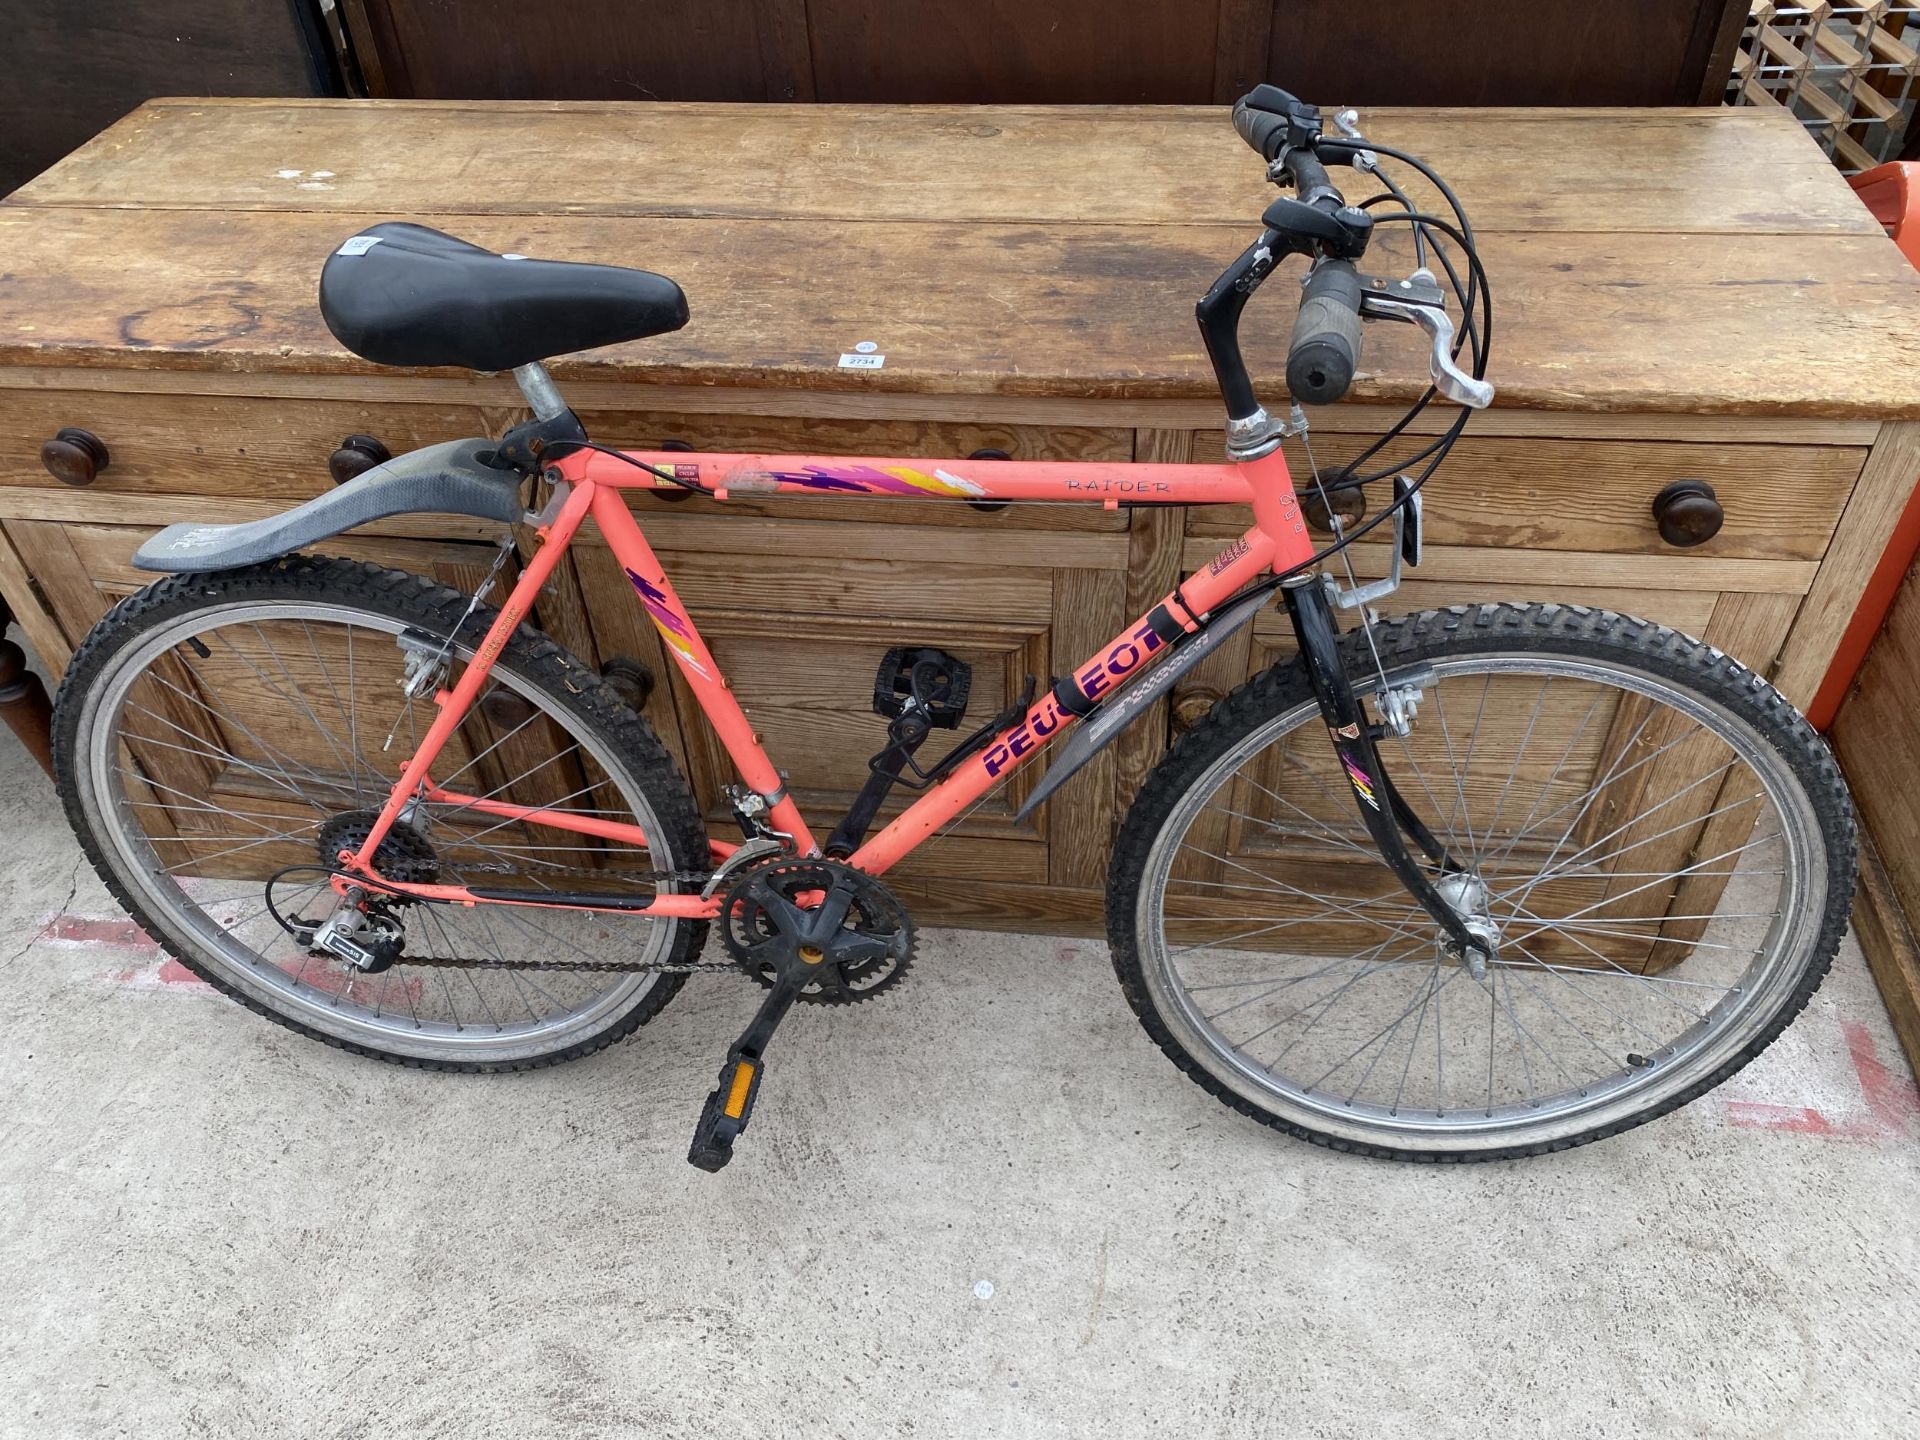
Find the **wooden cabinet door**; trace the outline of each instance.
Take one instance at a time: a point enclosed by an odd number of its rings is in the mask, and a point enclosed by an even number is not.
[[[752,514],[668,514],[663,506],[642,516],[643,525],[670,578],[820,841],[824,841],[867,778],[869,758],[886,745],[885,721],[870,708],[882,654],[898,646],[938,646],[972,666],[970,709],[957,732],[937,732],[917,758],[928,765],[1016,698],[1030,675],[1040,687],[1082,660],[1125,624],[1124,573],[1129,542],[1124,532],[1074,532],[778,518]],[[909,857],[898,873],[1090,888],[1101,884],[1113,818],[1113,777],[1104,759],[1027,820],[1013,818],[1034,777],[1024,773],[957,821],[948,837]],[[713,833],[725,834],[732,825],[721,787],[735,779],[734,768],[675,668],[666,662],[625,577],[594,531],[576,541],[572,556],[599,653],[637,655],[667,678],[655,695],[677,712],[681,756]],[[875,831],[915,797],[901,788],[882,811]]]
[[[1482,683],[1456,681],[1446,703],[1428,689],[1411,737],[1381,742],[1382,761],[1402,793],[1442,841],[1454,846],[1471,823],[1472,847],[1524,878],[1548,860],[1593,844],[1599,856],[1632,851],[1632,861],[1550,882],[1529,898],[1529,907],[1546,917],[1606,904],[1609,918],[1642,922],[1711,912],[1726,878],[1715,866],[1679,885],[1656,878],[1742,845],[1734,828],[1758,814],[1731,787],[1745,772],[1712,775],[1729,757],[1722,743],[1637,699],[1591,686],[1550,687],[1526,676],[1495,676]],[[1231,903],[1234,889],[1277,887],[1292,899],[1261,896],[1273,943],[1292,951],[1351,953],[1357,948],[1354,915],[1374,904],[1368,921],[1403,904],[1398,886],[1380,864],[1318,722],[1309,722],[1253,761],[1199,818],[1177,871],[1187,916],[1245,930],[1246,905]],[[1553,600],[1636,614],[1712,640],[1763,671],[1783,640],[1799,597],[1560,586]],[[1283,611],[1266,611],[1176,686],[1175,721],[1197,715],[1247,676],[1293,657],[1292,631]],[[1657,968],[1680,958],[1681,951],[1595,932],[1572,941],[1556,935],[1534,940],[1539,958],[1556,963]],[[1393,612],[1536,598],[1523,588],[1495,583],[1412,581],[1393,597]],[[1323,897],[1346,897],[1354,911],[1307,924],[1328,911]],[[1696,938],[1701,927],[1673,919],[1662,933],[1674,939]],[[1392,928],[1378,928],[1358,944],[1396,943]],[[1590,807],[1580,798],[1597,786],[1600,794]]]

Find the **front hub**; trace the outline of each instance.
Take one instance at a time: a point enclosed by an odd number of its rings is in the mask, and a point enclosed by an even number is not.
[[[1467,949],[1462,958],[1476,979],[1485,979],[1488,965],[1497,959],[1500,930],[1490,914],[1490,894],[1484,880],[1469,872],[1454,872],[1434,881],[1434,890],[1455,914],[1475,944]]]

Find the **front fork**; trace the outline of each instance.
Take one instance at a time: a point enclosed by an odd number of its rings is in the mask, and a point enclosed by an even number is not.
[[[1409,834],[1444,873],[1458,873],[1463,869],[1400,796],[1380,761],[1372,728],[1340,655],[1338,626],[1319,575],[1294,577],[1283,585],[1283,594],[1301,657],[1357,807],[1381,857],[1409,893],[1439,927],[1450,953],[1463,958],[1482,950],[1458,913],[1442,898],[1407,847]]]

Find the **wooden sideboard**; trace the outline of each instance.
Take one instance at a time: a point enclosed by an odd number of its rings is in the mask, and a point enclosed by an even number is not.
[[[317,317],[314,283],[327,252],[369,220],[413,217],[503,251],[648,266],[682,282],[694,316],[683,332],[556,362],[554,374],[599,441],[746,450],[1176,461],[1221,453],[1221,413],[1192,318],[1193,301],[1254,232],[1269,189],[1221,110],[161,100],[148,103],[0,207],[0,590],[54,668],[111,602],[144,583],[127,556],[160,523],[264,515],[328,487],[328,457],[355,433],[401,449],[504,427],[521,414],[505,377],[378,371],[338,349]],[[1703,634],[1806,702],[1920,468],[1920,282],[1813,143],[1784,115],[1718,110],[1370,112],[1369,133],[1432,159],[1472,211],[1497,299],[1496,402],[1429,487],[1429,556],[1396,606],[1531,597],[1607,605]],[[636,499],[648,532],[808,813],[828,827],[856,790],[883,726],[867,709],[879,653],[903,642],[941,645],[974,663],[976,713],[1091,650],[1246,522],[1228,511],[1020,506],[990,514],[933,502]],[[1186,679],[1167,704],[1027,822],[1014,820],[1018,788],[895,873],[922,918],[995,927],[1095,928],[1112,827],[1177,723],[1288,649],[1282,625],[1262,620]],[[590,534],[542,599],[538,622],[594,666],[627,655],[670,673],[607,553]],[[1335,460],[1384,427],[1424,384],[1419,335],[1374,325],[1354,398],[1313,417],[1317,454]],[[478,522],[419,517],[380,524],[328,547],[472,583],[489,554]],[[720,829],[724,757],[674,683],[661,683],[646,707]],[[1722,532],[1695,549],[1662,542],[1651,498],[1679,478],[1707,479],[1727,511]],[[1248,315],[1248,360],[1277,400],[1291,320],[1287,285],[1274,285]],[[40,445],[66,425],[92,431],[111,455],[90,485],[58,485],[40,465]],[[837,358],[867,340],[886,358],[880,371],[842,370]],[[1410,269],[1403,241],[1382,235],[1370,268]]]
[[[1909,569],[1834,721],[1829,737],[1855,795],[1863,823],[1861,894],[1855,910],[1856,930],[1910,1064],[1920,1070],[1920,944],[1915,932],[1920,915],[1920,789],[1915,783],[1920,767],[1920,563]]]

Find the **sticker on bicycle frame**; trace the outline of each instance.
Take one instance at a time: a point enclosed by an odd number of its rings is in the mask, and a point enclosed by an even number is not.
[[[886,358],[884,354],[842,353],[839,358],[838,367],[845,369],[878,370],[883,368]]]
[[[1172,487],[1170,482],[1106,477],[1100,477],[1089,480],[1071,479],[1066,480],[1066,488],[1071,492],[1104,493],[1108,494],[1143,493],[1171,493]]]
[[[1244,557],[1251,549],[1246,539],[1236,539],[1230,546],[1208,564],[1209,575],[1217,576]]]
[[[383,237],[368,235],[355,235],[345,240],[334,253],[340,256],[352,257],[364,255],[375,246],[382,242]]]
[[[1359,738],[1360,727],[1357,721],[1340,727],[1330,727],[1331,732],[1336,738],[1355,739]]]
[[[1147,621],[1109,647],[1105,654],[1086,664],[1071,678],[1085,700],[1097,702],[1166,644]],[[1030,754],[1073,717],[1061,707],[1057,695],[1049,694],[1026,718],[981,753],[981,762],[989,777],[995,778]]]
[[[683,667],[704,679],[711,680],[712,676],[696,658],[692,646],[690,625],[672,607],[665,592],[631,569],[624,569],[668,650]]]
[[[691,481],[699,481],[701,473],[700,466],[696,464],[675,463],[671,467],[672,473],[679,479]]]
[[[809,490],[838,493],[911,496],[981,497],[990,493],[981,484],[936,466],[931,475],[908,466],[892,466],[882,469],[863,465],[841,466],[810,465],[800,470],[755,470],[739,469],[726,473],[722,482],[730,488],[743,489],[751,482],[793,486]]]
[[[1341,758],[1353,789],[1369,807],[1378,811],[1379,805],[1374,793],[1372,780],[1354,760],[1342,751]]]

